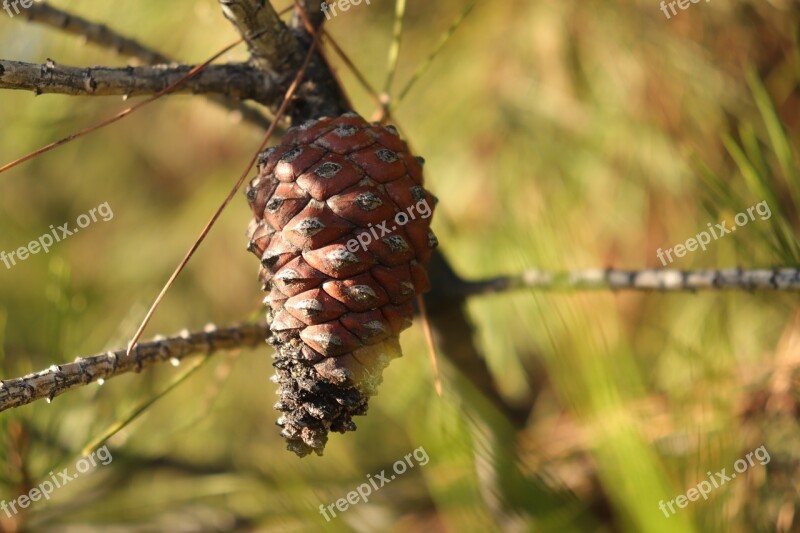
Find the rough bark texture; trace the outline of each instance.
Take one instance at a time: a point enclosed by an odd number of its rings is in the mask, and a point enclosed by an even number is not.
[[[138,344],[130,356],[126,356],[126,349],[121,349],[87,357],[78,357],[73,363],[54,365],[47,369],[18,378],[0,381],[0,411],[23,405],[45,398],[49,401],[69,390],[133,371],[138,372],[151,366],[168,361],[174,362],[191,355],[260,345],[268,332],[267,326],[259,323],[221,328],[211,325],[200,332],[185,331],[174,337],[156,339],[150,342]]]
[[[119,95],[136,96],[157,94],[187,75],[193,66],[182,65],[173,67],[165,65],[138,67],[73,67],[60,65],[51,60],[44,64],[34,64],[22,62],[0,60],[0,89],[30,90],[37,94],[63,94],[77,96],[100,96]],[[182,84],[174,93],[217,94],[238,99],[248,99],[264,103],[274,102],[280,97],[274,82],[267,73],[253,71],[248,65],[240,64],[210,65]]]

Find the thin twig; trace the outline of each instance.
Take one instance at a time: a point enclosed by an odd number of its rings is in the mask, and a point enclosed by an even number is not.
[[[651,269],[636,271],[591,269],[578,271],[552,272],[529,270],[519,275],[500,277],[478,281],[466,281],[453,288],[453,292],[466,296],[471,296],[525,289],[566,291],[583,290],[624,290],[670,292],[710,290],[759,290],[800,291],[800,268],[751,269],[729,268],[731,269],[683,271],[671,269]]]
[[[193,355],[214,353],[218,351],[257,347],[262,344],[269,333],[267,324],[247,324],[220,328],[212,325],[199,332],[184,331],[180,335],[139,344],[130,356],[126,356],[125,348],[84,358],[80,357],[72,363],[52,366],[45,370],[14,379],[0,381],[0,412],[46,398],[50,400],[69,390],[96,382],[100,382],[128,372],[137,372],[163,362],[180,360]]]
[[[0,59],[0,89],[29,90],[37,94],[59,94],[89,96],[104,96],[115,95],[136,96],[158,94],[185,77],[195,66],[180,65],[176,66],[153,66],[118,68],[106,67],[95,67],[91,68],[64,66],[49,60],[44,64],[34,64]],[[195,76],[181,84],[172,94],[188,93],[197,94],[214,93],[240,99],[251,99],[269,105],[280,97],[275,85],[268,75],[246,64],[226,64],[222,65],[209,65]]]

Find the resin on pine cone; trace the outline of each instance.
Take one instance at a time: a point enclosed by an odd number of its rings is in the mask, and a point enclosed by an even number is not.
[[[274,380],[279,386],[279,401],[274,407],[283,413],[278,420],[289,449],[302,456],[314,451],[321,456],[329,431],[345,432],[356,429],[351,417],[366,414],[368,398],[375,393],[384,369],[392,359],[400,356],[399,333],[411,325],[414,298],[430,288],[424,267],[438,243],[429,226],[436,199],[423,188],[422,159],[413,157],[394,127],[368,123],[354,112],[335,118],[323,118],[289,129],[281,143],[261,154],[257,174],[245,192],[254,214],[248,232],[249,250],[259,257],[271,332],[270,343],[276,347]]]

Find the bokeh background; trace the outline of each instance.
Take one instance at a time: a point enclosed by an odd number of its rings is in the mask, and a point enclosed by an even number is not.
[[[9,500],[78,460],[82,448],[146,403],[158,399],[107,443],[114,460],[11,519],[0,513],[2,531],[583,531],[798,531],[800,320],[796,296],[784,293],[566,294],[523,291],[470,299],[473,332],[504,399],[531,410],[523,430],[515,431],[476,391],[464,386],[461,371],[442,358],[444,395],[436,397],[420,322],[401,337],[405,356],[386,369],[385,381],[355,433],[332,436],[323,457],[295,458],[278,435],[268,347],[215,356],[167,394],[161,394],[191,366],[157,368],[0,414],[0,499]],[[462,276],[477,279],[529,269],[638,268],[661,266],[655,254],[765,199],[774,214],[673,263],[676,268],[797,266],[800,189],[796,147],[800,128],[800,7],[790,0],[701,1],[667,20],[656,1],[482,0],[393,114],[415,149],[427,159],[427,181],[440,202],[433,225],[443,251]],[[195,96],[170,96],[115,125],[0,175],[0,250],[9,251],[107,201],[115,215],[9,270],[0,264],[0,372],[5,379],[125,345],[153,298],[256,149],[263,132]],[[248,211],[244,197],[236,198],[167,297],[144,337],[261,318],[257,263],[244,249]],[[198,63],[238,37],[214,1],[72,0],[51,3],[115,28],[187,63]],[[2,91],[0,95],[0,164],[115,113],[126,105],[118,98],[81,98]],[[127,59],[0,11],[0,57],[39,63],[49,58],[66,65],[126,65]],[[395,3],[373,0],[336,17],[327,28],[375,87],[384,83]],[[400,89],[466,6],[466,2],[410,0],[394,92]],[[420,446],[431,462],[413,469],[328,524],[317,511]],[[667,519],[657,505],[673,498],[762,445],[771,457]],[[341,62],[333,60],[360,113],[372,116],[375,103]],[[240,46],[223,60],[245,60],[247,51]]]

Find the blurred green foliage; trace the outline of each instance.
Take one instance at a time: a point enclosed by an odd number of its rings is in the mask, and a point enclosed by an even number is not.
[[[383,386],[355,433],[333,436],[323,457],[297,458],[286,451],[277,431],[268,348],[214,357],[108,442],[115,460],[9,521],[0,513],[0,530],[244,530],[275,531],[797,531],[798,395],[796,297],[788,294],[566,294],[516,293],[473,299],[469,305],[477,339],[504,396],[514,404],[536,398],[526,429],[516,434],[459,381],[459,370],[444,362],[444,396],[435,397],[420,325],[403,334],[404,357],[387,369]],[[800,124],[798,5],[788,0],[703,2],[667,20],[654,1],[485,0],[476,7],[394,114],[415,149],[427,158],[427,182],[441,200],[433,224],[444,252],[461,274],[473,279],[532,268],[563,269],[612,266],[630,269],[659,266],[655,252],[765,199],[774,215],[675,262],[673,268],[797,266],[800,188],[796,149]],[[172,95],[105,130],[0,175],[0,250],[12,250],[105,201],[114,209],[114,220],[96,225],[11,269],[0,267],[0,362],[7,378],[125,345],[151,301],[253,153],[263,133],[199,98]],[[8,500],[76,461],[82,447],[170,386],[185,370],[162,367],[0,414],[0,499]],[[261,316],[256,263],[244,250],[248,208],[241,198],[229,208],[168,296],[144,336]],[[238,37],[213,0],[186,2],[72,0],[53,4],[109,25],[185,62],[198,63]],[[0,91],[0,164],[113,114],[126,105],[116,98],[79,98]],[[0,15],[0,48],[4,59],[77,65],[125,65],[126,60],[56,31]],[[375,0],[331,20],[329,31],[376,87],[383,85],[395,3]],[[399,90],[463,10],[465,1],[409,2],[394,91]],[[317,511],[421,445],[430,459],[328,524]],[[658,507],[763,444],[772,459],[666,519]],[[371,116],[375,104],[340,61],[333,60],[360,113]],[[528,479],[492,478],[504,464],[521,469]],[[247,52],[242,46],[223,59],[243,60]]]

